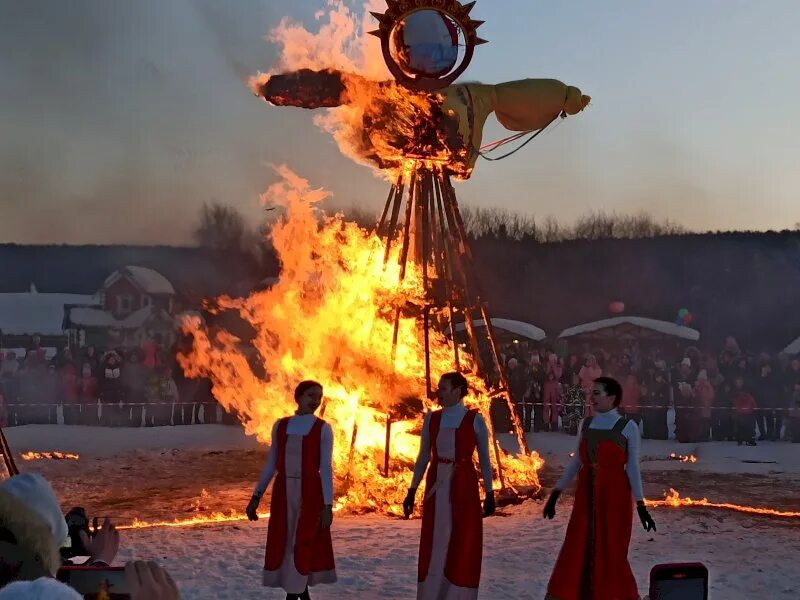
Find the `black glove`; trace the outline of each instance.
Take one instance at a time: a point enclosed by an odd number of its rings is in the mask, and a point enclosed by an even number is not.
[[[491,489],[486,495],[484,501],[484,507],[483,517],[489,517],[494,515],[496,509],[496,505],[494,493]]]
[[[415,502],[416,488],[409,488],[407,495],[403,502],[403,508],[404,514],[407,519],[413,514]]]
[[[637,511],[643,527],[646,531],[650,531],[657,532],[656,524],[643,501],[642,503],[637,503]]]
[[[549,519],[553,519],[555,515],[556,511],[555,512],[556,504],[561,494],[561,490],[557,489],[553,489],[546,503],[544,508],[543,513],[544,518]]]
[[[260,501],[260,497],[256,495],[253,495],[250,500],[245,511],[247,516],[250,521],[257,521],[259,518],[257,512]]]

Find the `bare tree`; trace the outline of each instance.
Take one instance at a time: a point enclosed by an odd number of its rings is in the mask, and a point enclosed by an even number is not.
[[[214,203],[205,203],[201,210],[199,222],[194,232],[194,237],[197,243],[201,246],[224,252],[244,252],[251,239],[243,217],[236,209],[231,206]]]

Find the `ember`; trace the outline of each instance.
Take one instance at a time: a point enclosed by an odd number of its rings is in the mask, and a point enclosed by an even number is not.
[[[26,461],[41,460],[77,460],[81,457],[78,454],[55,451],[49,452],[34,452],[30,451],[19,454],[21,458]]]
[[[697,457],[693,455],[683,456],[685,455],[680,455],[672,452],[669,456],[669,460],[674,460],[682,462],[697,463]]]

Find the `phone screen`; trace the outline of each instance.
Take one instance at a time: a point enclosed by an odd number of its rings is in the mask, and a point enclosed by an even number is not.
[[[58,572],[57,579],[68,585],[88,600],[127,600],[131,599],[124,570],[124,567],[62,567]]]
[[[702,578],[687,578],[683,579],[660,580],[654,583],[654,600],[703,600],[706,598],[705,591],[705,580]]]

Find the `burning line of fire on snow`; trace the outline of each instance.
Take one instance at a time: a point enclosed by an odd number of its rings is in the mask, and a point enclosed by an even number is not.
[[[782,518],[800,518],[800,511],[784,511],[768,508],[758,507],[728,503],[712,502],[705,498],[696,500],[689,497],[681,497],[679,493],[674,489],[670,488],[669,492],[665,494],[665,500],[647,501],[647,506],[658,507],[678,508],[689,507],[728,510],[748,514]]]
[[[691,454],[692,455],[682,455],[678,454],[674,453],[670,453],[669,458],[670,460],[674,460],[685,463],[696,463],[698,459],[695,455]]]
[[[674,509],[689,508],[697,508],[719,510],[726,510],[753,515],[785,519],[791,519],[800,518],[800,511],[784,511],[768,508],[717,502],[712,502],[705,498],[696,500],[689,497],[682,497],[675,489],[670,489],[663,500],[647,500],[647,505],[651,507],[662,507]],[[148,521],[136,519],[131,524],[118,526],[118,530],[135,530],[159,528],[182,528],[226,524],[246,521],[247,517],[242,513],[235,511],[225,512],[214,512],[207,515],[196,515],[183,519]],[[259,513],[259,518],[268,520],[270,513]]]
[[[28,452],[24,452],[20,454],[20,458],[25,461],[44,460],[79,460],[80,454],[56,451],[36,452],[30,451]]]

